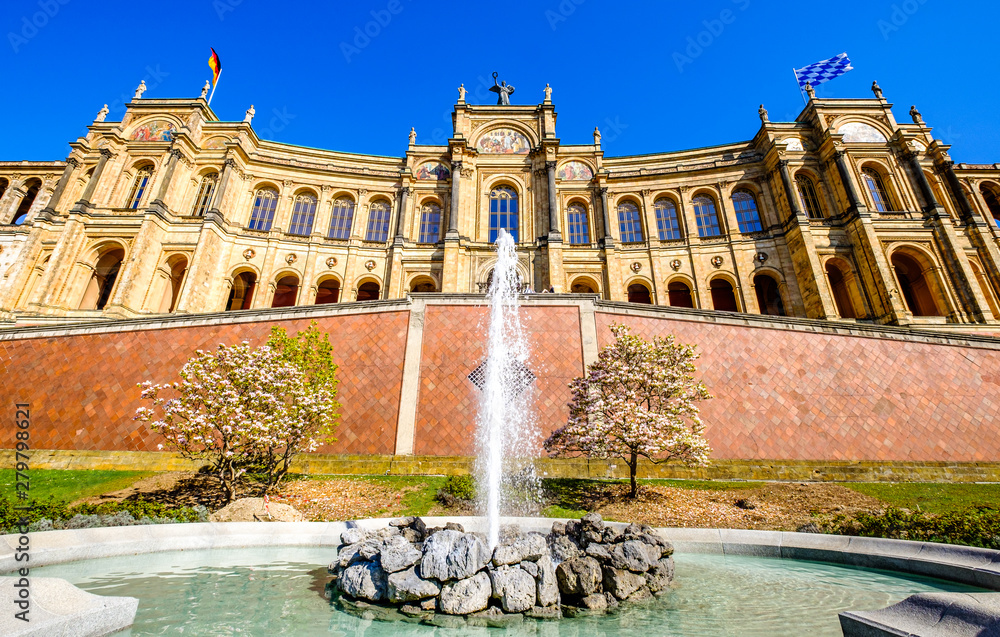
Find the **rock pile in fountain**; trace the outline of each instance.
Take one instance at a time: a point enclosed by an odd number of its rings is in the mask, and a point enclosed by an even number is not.
[[[632,524],[622,529],[604,524],[599,514],[590,513],[578,521],[554,523],[550,534],[526,533],[516,527],[502,527],[498,546],[489,552],[483,533],[466,533],[459,524],[448,524],[444,529],[428,529],[420,518],[407,517],[391,521],[389,527],[376,530],[348,529],[342,535],[337,557],[328,570],[335,577],[330,587],[341,593],[340,605],[347,610],[381,619],[406,619],[451,627],[458,615],[475,624],[498,626],[528,618],[547,619],[612,611],[623,601],[640,602],[668,589],[673,577],[672,545],[649,527]]]

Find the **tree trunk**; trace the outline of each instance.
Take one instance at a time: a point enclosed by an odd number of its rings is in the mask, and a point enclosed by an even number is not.
[[[637,466],[637,462],[638,458],[636,454],[632,453],[629,460],[630,476],[630,486],[631,484],[630,498],[635,499],[637,496],[637,484],[636,480]]]

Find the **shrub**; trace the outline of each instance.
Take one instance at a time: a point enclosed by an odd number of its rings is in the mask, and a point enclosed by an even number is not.
[[[475,500],[476,496],[476,486],[474,478],[470,475],[457,475],[449,477],[442,489],[442,490],[458,499],[465,500]]]
[[[0,500],[0,532],[9,533],[21,532],[16,526],[21,519],[27,521],[31,532],[51,530],[74,529],[143,524],[157,524],[187,522],[208,522],[208,509],[203,506],[172,508],[161,503],[139,500],[114,501],[97,504],[83,504],[69,508],[66,502],[51,497],[43,501],[30,501],[32,509],[16,509],[15,506],[24,506],[5,499]]]
[[[476,498],[476,490],[475,481],[473,477],[469,475],[456,475],[448,478],[442,488],[437,491],[435,498],[436,500],[447,507],[461,507]]]
[[[850,518],[840,516],[833,521],[831,531],[838,534],[966,545],[1000,550],[1000,510],[987,506],[978,506],[938,515],[907,511],[892,507],[880,512],[873,513],[861,512]]]

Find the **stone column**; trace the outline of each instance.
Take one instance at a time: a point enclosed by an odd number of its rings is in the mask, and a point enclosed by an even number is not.
[[[940,167],[945,177],[952,194],[959,205],[962,220],[967,223],[972,222],[976,222],[980,217],[976,215],[973,208],[966,195],[954,170],[954,163],[951,161],[946,161]]]
[[[450,209],[448,223],[448,229],[445,238],[446,241],[456,241],[459,239],[458,226],[458,221],[460,197],[460,184],[462,165],[462,161],[454,161],[451,166],[451,175],[452,181]]]
[[[111,150],[105,149],[99,150],[100,157],[91,178],[87,184],[79,200],[74,207],[89,208],[91,204],[89,199],[93,196],[107,162],[112,156]]]
[[[924,173],[917,154],[911,152],[906,155],[914,179],[926,203],[925,212],[942,206],[938,202],[933,190]]]
[[[844,187],[850,206],[850,211],[855,212],[866,209],[860,197],[855,185],[854,180],[847,162],[846,153],[838,150],[835,154],[835,159],[839,175]]]
[[[163,200],[167,195],[172,178],[177,162],[182,155],[181,151],[175,148],[170,151],[166,167],[162,178],[160,182],[158,191],[150,206],[155,209],[168,210]]]
[[[67,158],[67,165],[57,184],[55,189],[47,204],[40,213],[40,215],[50,216],[56,214],[56,208],[67,185],[75,169],[79,166],[80,162],[74,157]]]
[[[225,158],[222,174],[218,183],[212,196],[212,201],[209,207],[209,214],[217,215],[220,221],[224,218],[220,210],[231,175],[235,165],[235,160],[232,158]]]
[[[405,239],[404,234],[404,227],[406,210],[408,201],[408,197],[410,193],[410,187],[402,187],[399,202],[400,200],[397,216],[397,225],[395,237],[395,243],[403,243]]]
[[[549,224],[548,240],[551,242],[556,241],[561,242],[562,239],[559,228],[559,215],[556,192],[556,162],[546,162],[546,166],[548,190],[548,202]]]
[[[603,219],[603,229],[604,233],[603,240],[604,244],[614,244],[614,240],[612,236],[609,206],[608,201],[608,187],[601,187],[600,191]]]
[[[779,160],[779,171],[785,192],[793,217],[798,218],[804,216],[788,167],[788,160]]]

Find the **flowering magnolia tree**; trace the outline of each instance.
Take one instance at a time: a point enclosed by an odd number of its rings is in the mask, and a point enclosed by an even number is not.
[[[220,345],[215,352],[198,351],[181,369],[179,382],[157,385],[149,381],[141,384],[143,398],[152,401],[152,407],[138,408],[134,420],[149,423],[151,429],[165,437],[167,447],[187,458],[207,460],[212,472],[221,482],[227,504],[234,498],[236,482],[249,471],[260,475],[265,495],[285,476],[295,453],[316,450],[320,444],[333,441],[331,436],[337,421],[336,383],[328,339],[312,326],[305,332],[289,338],[282,328],[275,328],[267,344],[253,350],[247,342],[231,346]]]
[[[542,444],[551,455],[579,455],[598,458],[618,457],[629,465],[632,499],[637,495],[636,472],[639,457],[646,458],[655,463],[675,459],[694,465],[707,464],[711,449],[702,435],[703,428],[696,402],[712,397],[704,385],[694,379],[696,354],[695,347],[675,343],[674,336],[655,337],[651,343],[635,335],[624,325],[612,325],[611,330],[616,340],[601,351],[598,360],[587,367],[587,375],[571,381],[572,401],[567,425],[556,431]]]

